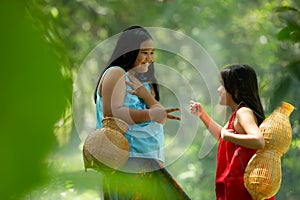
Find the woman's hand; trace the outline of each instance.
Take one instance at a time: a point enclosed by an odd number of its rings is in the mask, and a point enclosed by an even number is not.
[[[191,101],[190,102],[190,112],[194,115],[198,116],[200,119],[205,125],[213,136],[217,139],[219,139],[221,134],[222,126],[221,126],[211,118],[203,108],[201,104],[197,102]]]
[[[222,129],[220,133],[220,137],[224,140],[226,140],[226,136],[229,134],[234,134],[234,130],[233,129],[229,129],[223,128]]]
[[[180,108],[172,108],[166,109],[160,105],[155,105],[150,108],[149,113],[151,120],[156,122],[159,123],[163,124],[165,123],[167,119],[180,120],[181,120],[181,118],[170,114],[168,113],[174,112],[180,110]]]
[[[166,109],[157,101],[156,101],[154,97],[146,88],[135,76],[135,74],[131,71],[127,72],[127,74],[130,80],[125,82],[132,88],[132,90],[128,90],[128,92],[135,95],[144,100],[149,110],[150,119],[155,122],[163,124],[165,123],[167,119],[180,120],[181,120],[181,118],[170,114],[168,113],[174,112],[180,110],[180,108],[172,108]]]
[[[130,81],[125,80],[127,81],[126,82],[132,89],[133,90],[128,90],[129,93],[137,96],[142,99],[144,99],[148,97],[150,93],[149,92],[146,88],[135,76],[132,72],[127,72],[128,78],[129,76]]]
[[[191,114],[192,114],[199,117],[201,116],[203,109],[201,104],[197,102],[191,101],[190,102],[190,110]]]

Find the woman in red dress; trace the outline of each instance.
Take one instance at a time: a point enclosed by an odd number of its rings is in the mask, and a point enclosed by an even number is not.
[[[259,128],[259,126],[265,118],[263,108],[260,99],[258,91],[257,77],[254,69],[247,65],[236,64],[236,65],[226,66],[221,72],[221,84],[218,90],[220,97],[220,105],[229,106],[232,110],[231,117],[224,127],[221,126],[211,118],[202,107],[200,103],[191,101],[190,104],[190,109],[191,113],[199,117],[203,122],[214,137],[219,140],[217,160],[216,179],[215,191],[217,200],[252,200],[252,198],[245,187],[243,179],[245,169],[250,159],[255,153],[257,149],[264,148],[265,143],[264,138]],[[275,200],[273,196],[270,200]]]

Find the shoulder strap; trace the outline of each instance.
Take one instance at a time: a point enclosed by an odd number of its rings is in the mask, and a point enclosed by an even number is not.
[[[242,107],[244,107],[244,105],[239,105],[233,112],[230,117],[227,128],[236,130],[234,128],[234,121],[236,114],[237,111]]]

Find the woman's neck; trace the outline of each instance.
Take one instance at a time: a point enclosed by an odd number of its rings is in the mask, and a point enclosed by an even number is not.
[[[230,107],[232,110],[233,111],[238,107],[238,103],[237,105],[234,101],[230,106]]]

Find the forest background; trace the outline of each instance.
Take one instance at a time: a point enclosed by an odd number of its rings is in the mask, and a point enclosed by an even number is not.
[[[3,154],[0,169],[2,186],[0,190],[1,199],[100,199],[100,174],[92,171],[84,172],[81,150],[82,143],[74,122],[72,106],[73,87],[81,65],[87,56],[98,44],[134,23],[147,27],[162,27],[184,33],[202,45],[219,69],[230,63],[247,63],[254,67],[258,75],[260,93],[266,115],[270,114],[282,101],[287,101],[299,109],[300,105],[300,54],[299,50],[300,34],[300,1],[262,0],[249,1],[245,0],[212,0],[208,1],[196,0],[189,1],[177,0],[119,0],[41,0],[13,1],[5,0],[0,3],[0,12],[1,30],[0,37],[2,65],[0,91],[2,143],[0,149]],[[207,134],[203,125],[200,124],[193,142],[180,158],[168,168],[192,199],[214,199],[214,185],[216,144],[206,156],[200,159],[198,154],[203,142],[203,134]],[[282,184],[276,198],[280,200],[296,200],[300,194],[299,182],[300,176],[300,162],[299,158],[300,138],[300,112],[296,109],[290,117],[293,130],[293,139],[289,150],[282,159]],[[158,55],[158,61],[163,60],[179,72],[189,73],[189,64],[182,62],[178,65],[176,55],[167,55],[163,57]],[[162,104],[168,107],[177,103],[169,100],[175,97],[166,91],[163,95]],[[199,97],[206,108],[211,109],[209,99]],[[166,129],[173,130],[176,125],[168,121]],[[196,77],[190,75],[191,85]]]

